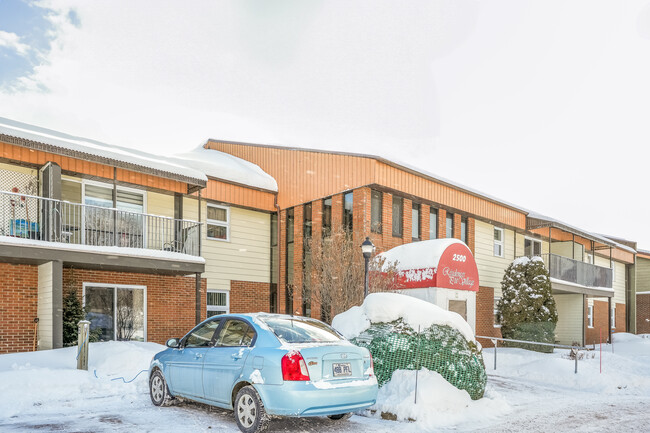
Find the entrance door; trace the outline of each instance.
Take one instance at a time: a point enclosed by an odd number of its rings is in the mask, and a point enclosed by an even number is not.
[[[467,301],[465,300],[449,300],[449,305],[448,310],[457,313],[466,321],[467,321]]]

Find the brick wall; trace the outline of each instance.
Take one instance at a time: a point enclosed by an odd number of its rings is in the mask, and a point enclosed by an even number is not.
[[[602,341],[606,342],[609,337],[608,331],[609,321],[608,301],[593,300],[593,327],[588,327],[588,301],[585,302],[585,345],[598,344],[600,340],[600,336],[602,331]],[[615,326],[612,330],[612,333],[619,332],[626,332],[626,319],[625,304],[621,303],[616,303],[616,315]]]
[[[636,299],[637,303],[636,308],[636,328],[637,326],[636,332],[639,334],[643,334],[650,333],[650,294],[646,294],[642,295],[637,295]]]
[[[491,337],[501,337],[501,329],[494,327],[494,289],[491,287],[479,287],[476,297],[476,335],[488,336]],[[485,347],[494,347],[490,340],[480,339],[480,343]]]
[[[230,313],[269,312],[270,283],[266,283],[243,281],[239,281],[231,280],[230,287]]]
[[[17,265],[5,263],[0,263],[0,300],[0,354],[27,351],[33,350],[35,333],[34,320],[37,316],[38,276],[38,267],[30,265]]]
[[[63,291],[74,287],[81,299],[83,283],[138,285],[146,286],[147,320],[147,341],[164,344],[168,338],[184,336],[195,324],[195,310],[196,306],[195,289],[195,278],[188,277],[107,271],[64,268],[63,273]],[[201,289],[201,320],[206,318],[206,280],[202,278]],[[268,305],[268,295],[266,301]]]

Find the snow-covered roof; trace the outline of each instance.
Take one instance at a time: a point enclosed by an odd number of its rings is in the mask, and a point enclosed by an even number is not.
[[[208,177],[220,179],[248,186],[274,192],[278,191],[277,183],[275,179],[264,171],[258,166],[250,162],[226,153],[212,149],[207,149],[201,146],[191,151],[174,156],[181,163],[190,165],[198,170],[202,171]]]
[[[120,162],[123,167],[138,171],[145,169],[156,172],[160,172],[160,175],[203,186],[207,180],[206,175],[201,171],[183,164],[174,158],[165,157],[144,152],[137,150],[105,143],[90,139],[74,136],[60,132],[36,126],[0,117],[0,134],[32,142],[40,150],[62,155],[81,158],[102,163]]]
[[[379,254],[376,256],[385,259],[385,265],[390,265],[397,262],[396,266],[397,270],[407,270],[412,269],[435,268],[438,266],[439,260],[444,251],[451,245],[459,243],[464,244],[463,242],[457,239],[449,238],[443,239],[435,239],[415,242],[397,246],[385,252]]]
[[[622,249],[628,249],[633,251],[632,249],[603,236],[575,227],[556,219],[538,213],[533,211],[528,211],[527,220],[528,218],[527,227],[528,229],[532,228],[547,227],[551,226],[559,228],[578,235],[587,239],[593,240],[600,243],[614,247],[618,247],[619,244]]]

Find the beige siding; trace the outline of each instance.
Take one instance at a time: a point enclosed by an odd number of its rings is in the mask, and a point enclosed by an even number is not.
[[[38,266],[38,315],[39,319],[38,326],[38,338],[39,336],[38,346],[39,350],[48,350],[53,348],[53,268],[53,262],[49,262]]]
[[[614,270],[613,277],[614,298],[612,300],[613,302],[620,303],[625,303],[625,264],[619,262],[613,261]],[[595,264],[603,267],[610,268],[610,262],[609,258],[602,257],[596,256],[595,260]]]
[[[636,292],[645,292],[650,291],[650,260],[637,256],[636,271]]]
[[[478,220],[475,223],[475,259],[477,264],[479,275],[479,286],[490,287],[495,288],[495,297],[501,297],[501,283],[505,270],[515,257],[514,236],[514,232],[510,230],[504,229],[504,257],[500,257],[494,256],[494,226]],[[517,250],[523,254],[523,236],[517,236]]]
[[[206,271],[204,275],[207,279],[209,289],[230,290],[230,280],[237,280],[268,283],[270,279],[270,217],[267,213],[230,207],[230,237],[229,241],[206,239],[206,230],[202,230],[203,244],[203,256],[206,260]],[[202,208],[202,216],[207,215],[207,205],[204,201]]]
[[[153,215],[169,217],[174,218],[174,195],[162,194],[149,191],[147,194],[147,213]]]
[[[82,187],[81,183],[64,179],[62,179],[61,188],[61,197],[63,201],[67,201],[73,203],[81,203],[82,199],[81,195]]]
[[[561,344],[571,344],[574,342],[582,343],[583,327],[583,295],[554,295],[557,307],[558,315],[558,320],[555,333],[556,339]]]
[[[564,242],[553,242],[552,247],[552,253],[558,255],[568,258],[573,259],[580,261],[583,261],[583,245],[569,241]]]

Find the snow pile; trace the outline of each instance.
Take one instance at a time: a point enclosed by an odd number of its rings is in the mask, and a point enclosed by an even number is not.
[[[143,370],[147,369],[154,354],[164,349],[164,346],[153,343],[131,342],[105,342],[89,344],[89,371],[76,370],[77,347],[35,352],[9,354],[0,356],[0,404],[0,419],[32,414],[42,411],[55,410],[62,405],[83,407],[87,410],[92,410],[93,405],[102,405],[93,401],[113,397],[124,400],[140,400],[139,395],[148,392],[148,378],[146,372],[141,374],[131,383],[125,383],[121,380],[110,380],[120,377],[130,380]]]
[[[276,192],[278,191],[277,183],[275,179],[264,171],[257,165],[250,162],[226,153],[212,149],[207,149],[201,146],[191,151],[186,153],[175,155],[176,159],[181,163],[195,168],[202,171],[209,177],[226,180],[232,182]]]
[[[406,244],[397,246],[385,252],[378,254],[377,258],[385,259],[384,266],[387,267],[396,263],[397,270],[423,269],[426,268],[437,268],[440,258],[446,249],[451,245],[459,243],[463,244],[463,242],[457,239],[435,239]]]
[[[467,341],[475,342],[474,335],[470,326],[459,314],[445,310],[429,302],[409,296],[395,293],[374,293],[367,296],[361,307],[354,307],[334,317],[331,325],[348,339],[355,338],[370,327],[371,323],[385,323],[392,322],[401,318],[408,325],[415,330],[428,328],[434,325],[449,326],[459,331]]]
[[[510,405],[499,394],[489,395],[476,401],[472,400],[466,391],[457,389],[436,372],[424,368],[418,372],[417,385],[417,403],[415,403],[416,381],[416,371],[408,370],[398,370],[394,372],[390,381],[379,390],[376,404],[370,409],[377,411],[377,415],[388,413],[395,415],[398,420],[415,420],[421,430],[432,431],[441,428],[454,426],[461,423],[477,425],[487,419],[496,418],[511,411]]]
[[[532,261],[533,262],[542,262],[543,264],[543,258],[539,256],[528,257],[526,256],[521,256],[523,257],[519,257],[514,260],[513,259],[512,266],[514,267],[519,265],[523,265],[527,264]]]

